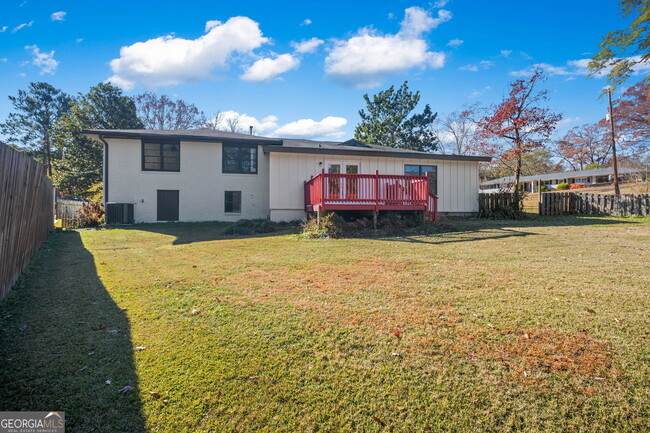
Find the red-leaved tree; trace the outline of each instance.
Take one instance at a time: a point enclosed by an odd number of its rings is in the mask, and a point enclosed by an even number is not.
[[[617,146],[622,151],[623,155],[642,163],[648,163],[650,159],[650,83],[642,81],[627,89],[620,98],[613,101],[613,107],[615,126],[615,131],[617,138]],[[609,129],[609,120],[603,119],[598,124]]]
[[[516,80],[510,84],[510,91],[503,101],[490,109],[491,114],[482,118],[479,123],[480,138],[478,142],[479,151],[493,157],[498,162],[511,169],[514,176],[514,193],[516,202],[519,202],[520,194],[519,182],[521,174],[522,162],[522,155],[542,147],[544,142],[551,136],[562,116],[540,106],[548,99],[546,91],[537,89],[537,84],[544,79],[541,70],[535,70],[530,78]]]

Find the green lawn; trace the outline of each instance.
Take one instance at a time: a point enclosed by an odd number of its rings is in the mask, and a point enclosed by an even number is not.
[[[70,432],[386,432],[468,431],[631,432],[650,431],[650,218],[549,217],[516,222],[465,220],[447,222],[456,229],[430,236],[359,239],[302,240],[287,234],[253,237],[223,237],[224,224],[143,225],[125,229],[54,233],[45,244],[16,288],[0,304],[0,410],[64,410]],[[124,394],[117,392],[127,385],[136,388]]]

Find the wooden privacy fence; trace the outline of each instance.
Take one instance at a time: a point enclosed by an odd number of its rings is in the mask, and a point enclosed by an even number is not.
[[[499,209],[510,208],[514,208],[517,206],[514,194],[510,193],[498,192],[500,193],[479,193],[479,206],[480,212],[491,211]]]
[[[79,212],[84,204],[88,204],[91,202],[80,200],[58,199],[56,202],[56,218],[61,220],[61,228],[75,227],[80,225],[80,217]]]
[[[551,193],[543,193],[540,202],[540,215],[582,214],[597,215],[642,216],[650,216],[650,194],[623,194],[618,196],[610,194],[582,193],[568,192],[555,192]]]
[[[46,238],[53,225],[53,206],[54,192],[52,182],[45,174],[45,170],[43,165],[4,144],[0,143],[0,301],[11,288],[24,268],[29,262],[33,254]]]

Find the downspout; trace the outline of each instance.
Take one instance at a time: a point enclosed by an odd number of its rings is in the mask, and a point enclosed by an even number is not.
[[[104,138],[102,134],[99,134],[99,139],[104,145],[104,150],[103,154],[104,158],[103,177],[103,205],[106,210],[106,204],[108,201],[108,193],[109,189],[108,184],[108,171],[109,165],[108,146],[108,142]]]

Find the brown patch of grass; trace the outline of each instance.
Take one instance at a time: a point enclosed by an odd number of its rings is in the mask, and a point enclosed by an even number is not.
[[[451,305],[423,300],[424,291],[413,289],[412,281],[417,275],[408,269],[408,264],[389,260],[374,259],[338,264],[313,263],[308,269],[293,269],[285,267],[268,270],[257,269],[231,276],[219,283],[236,286],[238,292],[255,302],[266,302],[280,299],[288,302],[298,308],[315,312],[331,321],[350,326],[364,326],[378,332],[401,336],[406,330],[429,325],[441,326],[446,323],[448,327],[457,321],[457,314]]]
[[[274,301],[287,302],[297,308],[313,312],[330,322],[345,326],[366,328],[399,339],[404,352],[413,357],[424,358],[447,351],[463,355],[472,360],[494,360],[506,367],[517,381],[523,384],[546,385],[549,374],[571,376],[583,379],[616,378],[617,372],[612,365],[612,352],[607,342],[597,340],[581,333],[569,334],[547,329],[528,329],[510,328],[501,330],[463,325],[456,309],[450,304],[437,302],[423,290],[413,288],[417,273],[406,263],[387,260],[371,259],[338,264],[314,263],[308,269],[283,267],[269,270],[255,269],[228,277],[218,284],[233,285],[237,293],[229,298],[233,303],[250,305]],[[593,388],[584,388],[584,394],[593,394]],[[418,334],[416,339],[407,338],[412,334]]]
[[[603,380],[617,377],[620,373],[613,365],[613,355],[610,345],[605,341],[595,339],[582,333],[570,334],[548,329],[521,329],[489,330],[478,328],[458,328],[458,339],[451,348],[453,352],[465,354],[470,357],[495,360],[510,370],[513,376],[525,384],[547,384],[545,379],[551,374],[576,377],[582,379]],[[587,395],[595,394],[593,387],[585,387],[582,392]]]

